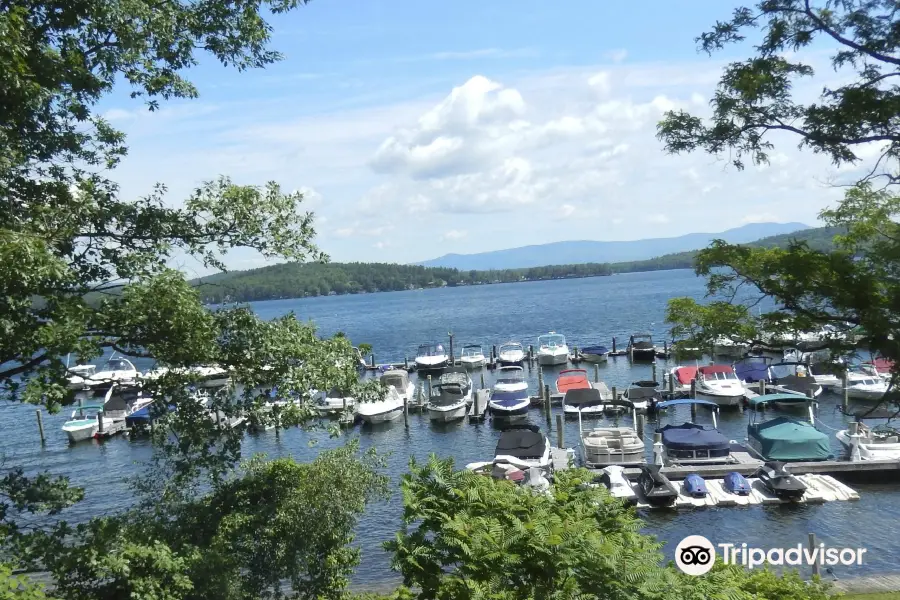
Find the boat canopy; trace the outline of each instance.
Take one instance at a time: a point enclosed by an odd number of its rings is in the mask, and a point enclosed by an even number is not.
[[[564,398],[564,404],[571,406],[580,406],[595,402],[599,404],[604,404],[602,396],[599,390],[592,388],[580,388],[578,389],[571,389],[566,392]]]
[[[396,369],[385,372],[380,379],[381,383],[386,386],[392,386],[400,390],[406,390],[409,383],[408,372],[401,370]]]
[[[787,417],[782,416],[748,428],[748,432],[754,435],[760,445],[760,452],[768,460],[781,461],[827,460],[831,455],[830,443],[827,435],[819,431],[810,423]]]
[[[522,344],[518,342],[511,342],[513,341],[502,344],[499,349],[500,352],[504,351],[504,349],[509,350],[522,350],[523,348]]]
[[[553,348],[566,345],[566,340],[563,335],[554,333],[543,335],[538,337],[539,346],[544,347]]]
[[[689,385],[693,379],[695,379],[699,367],[693,366],[682,366],[674,369],[674,373],[680,385]]]
[[[518,405],[524,400],[528,400],[529,398],[526,390],[518,390],[516,391],[492,391],[490,398],[490,401],[501,406],[507,406]]]
[[[133,364],[129,360],[122,358],[111,358],[98,370],[102,372],[117,371],[132,371],[136,370]]]
[[[495,383],[516,383],[524,381],[524,371],[521,367],[515,366],[511,366],[509,367],[501,367],[499,370],[498,377],[495,381]]]
[[[652,334],[649,332],[635,332],[632,337],[636,338],[635,339],[635,340],[640,339],[652,339]]]
[[[581,349],[581,354],[590,354],[601,355],[606,354],[609,352],[608,348],[602,345],[598,345],[594,346],[588,346]]]
[[[542,458],[546,452],[547,442],[546,437],[539,432],[532,429],[515,429],[502,432],[496,448],[495,454],[499,456],[503,455],[510,456],[521,459],[535,459]]]
[[[772,360],[771,358],[763,356],[750,356],[734,363],[733,368],[738,378],[746,382],[756,382],[768,378],[768,367]]]
[[[694,423],[684,423],[679,425],[668,424],[656,431],[662,434],[663,444],[668,448],[674,450],[685,450],[706,449],[716,451],[726,451],[730,449],[730,443],[727,437],[715,429],[708,429]]]
[[[417,356],[441,356],[446,354],[443,345],[439,343],[427,343],[419,346],[417,352]]]
[[[627,389],[625,392],[629,400],[649,400],[657,397],[657,389],[643,386],[634,386]]]
[[[777,394],[770,394],[754,397],[749,400],[749,406],[752,408],[757,409],[762,407],[771,402],[788,403],[805,403],[809,401],[807,397],[796,394],[781,393]]]
[[[656,408],[661,409],[673,406],[688,405],[704,405],[712,408],[717,411],[719,407],[716,403],[707,400],[699,399],[677,399],[660,402],[656,404]]]
[[[479,355],[483,354],[483,349],[481,345],[475,344],[464,345],[462,352],[463,355],[474,355],[478,354]]]

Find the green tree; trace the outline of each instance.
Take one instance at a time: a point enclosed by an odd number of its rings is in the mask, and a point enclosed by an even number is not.
[[[719,155],[727,153],[738,170],[749,160],[765,164],[773,147],[772,131],[795,136],[800,146],[828,156],[836,166],[855,165],[862,173],[837,207],[821,212],[822,221],[838,230],[831,251],[797,241],[784,248],[748,248],[717,242],[696,257],[696,273],[707,276],[709,294],[732,296],[740,289],[751,289],[774,299],[779,308],[756,319],[755,327],[776,336],[830,327],[826,343],[837,355],[852,351],[851,333],[863,331],[862,343],[875,353],[893,360],[900,370],[900,261],[900,227],[896,222],[900,206],[892,187],[897,181],[900,131],[895,115],[900,99],[896,78],[900,73],[898,22],[895,3],[885,0],[856,0],[816,3],[806,0],[765,1],[735,10],[730,20],[719,23],[698,38],[701,50],[712,53],[751,34],[760,38],[752,57],[726,66],[711,104],[712,116],[706,120],[682,111],[671,111],[659,125],[658,134],[670,153],[700,150]],[[803,101],[793,93],[796,82],[816,75],[809,61],[816,55],[802,50],[820,42],[830,49],[831,65],[841,76],[824,82],[818,100]],[[873,160],[859,150],[877,143],[878,152]],[[704,330],[707,337],[721,332]]]

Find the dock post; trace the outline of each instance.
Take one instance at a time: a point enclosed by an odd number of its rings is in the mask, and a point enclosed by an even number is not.
[[[409,371],[409,359],[408,357],[404,357],[404,369],[407,371]]]
[[[533,345],[529,345],[528,355],[528,359],[529,363],[533,362],[534,358],[534,356]]]
[[[564,436],[563,419],[561,414],[556,414],[557,440],[557,447],[561,449],[564,448]]]
[[[696,379],[692,379],[691,381],[690,390],[690,396],[692,399],[695,398],[696,390]]]
[[[615,354],[616,354],[617,350],[616,346],[617,342],[616,341],[616,337],[613,337],[612,340],[612,353]]]
[[[545,384],[544,388],[546,417],[548,428],[551,424],[551,405],[550,388],[549,384]]]
[[[618,400],[618,395],[617,388],[616,386],[612,386],[611,392],[612,396],[612,400]]]
[[[848,410],[849,406],[848,379],[848,374],[845,370],[842,376],[842,409],[845,414]]]
[[[485,378],[484,373],[485,372],[481,371],[480,376],[481,389],[485,389]]]
[[[538,375],[538,395],[541,396],[542,402],[543,400],[543,392],[544,388],[543,377],[543,373],[541,368],[539,368]]]
[[[428,375],[427,376],[427,382],[428,394],[427,398],[429,399],[431,398],[433,394],[432,379],[432,375],[430,374]]]
[[[812,532],[808,534],[809,538],[809,549],[810,553],[814,553],[817,545],[816,534]],[[815,578],[820,576],[820,568],[818,562],[813,561],[812,568],[812,574]]]
[[[45,437],[42,419],[41,409],[37,407],[36,412],[37,423],[41,442],[41,446],[45,444]]]
[[[667,375],[668,381],[668,390],[670,394],[674,394],[674,385],[675,377],[673,373],[669,372]]]
[[[861,460],[859,445],[859,421],[854,421],[849,424],[848,431],[851,443],[850,458],[850,462],[857,462]]]
[[[691,411],[691,415],[692,421],[696,423],[697,417],[697,404],[691,404],[690,407]]]
[[[657,365],[655,361],[652,364],[652,378],[654,382],[658,381],[657,376],[658,376],[657,369]]]
[[[635,426],[636,432],[639,437],[642,441],[644,436],[645,422],[645,415],[641,413],[635,415]]]
[[[451,366],[455,366],[455,358],[453,342],[454,336],[452,332],[448,332],[449,340],[449,354],[450,362]]]
[[[407,430],[409,427],[408,415],[409,411],[408,406],[408,399],[405,394],[403,397],[403,409],[404,425]]]
[[[599,366],[598,364],[594,364],[594,382],[597,383],[600,381],[599,374]]]
[[[766,383],[765,379],[763,379],[759,381],[759,385],[760,395],[766,395]]]
[[[663,450],[662,438],[662,434],[657,432],[658,433],[654,433],[653,454],[653,464],[662,466],[664,465]]]
[[[573,362],[578,362],[579,360],[579,354],[577,346],[573,346]]]
[[[491,350],[491,354],[492,362],[496,364],[498,357],[497,346],[493,345]]]
[[[376,366],[374,353],[373,352],[370,356],[370,365],[373,370],[375,367]]]
[[[663,344],[663,348],[665,356],[667,359],[669,357],[668,342],[664,340]]]
[[[97,414],[98,428],[98,433],[103,435],[104,431],[103,412],[101,409]]]

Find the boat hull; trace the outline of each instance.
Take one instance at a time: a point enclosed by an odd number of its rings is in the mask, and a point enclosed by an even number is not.
[[[423,372],[436,372],[444,370],[448,366],[449,360],[447,357],[437,361],[423,360],[418,357],[415,361],[417,370]]]
[[[568,358],[567,353],[543,353],[539,352],[537,358],[538,364],[542,366],[548,366],[563,365],[567,364]]]
[[[466,413],[466,404],[462,402],[462,404],[448,409],[446,408],[437,408],[429,406],[428,411],[429,419],[436,422],[450,422],[464,418]]]
[[[403,407],[401,406],[384,412],[369,414],[358,413],[360,419],[364,422],[372,424],[387,422],[395,420],[401,416],[403,412]]]
[[[744,397],[744,393],[742,392],[736,394],[703,390],[697,388],[695,394],[696,398],[713,402],[720,406],[735,407],[740,405]]]
[[[64,430],[70,443],[76,443],[92,439],[98,430],[96,423],[92,425],[85,425],[66,428],[64,426]]]
[[[861,460],[900,460],[900,443],[866,443],[864,439],[860,439],[858,446]],[[837,432],[835,436],[848,453],[852,452],[852,445],[850,436],[847,430],[842,430]]]
[[[509,418],[520,418],[526,416],[531,402],[526,402],[520,405],[512,407],[507,407],[489,403],[489,409],[493,417],[500,419]]]
[[[467,358],[460,359],[460,363],[464,368],[469,369],[475,369],[484,367],[486,363],[486,359],[483,357],[476,359],[465,359]]]
[[[603,363],[608,361],[608,353],[600,354],[587,353],[581,352],[580,355],[581,359],[585,361],[585,362],[597,364],[598,363]]]
[[[847,395],[849,399],[865,401],[880,401],[884,396],[886,392],[882,390],[873,390],[855,389],[851,387],[847,389]]]

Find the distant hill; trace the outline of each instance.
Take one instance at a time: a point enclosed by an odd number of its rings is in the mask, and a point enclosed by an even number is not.
[[[676,237],[647,239],[631,241],[566,241],[472,254],[450,254],[416,264],[423,266],[456,268],[462,270],[488,270],[525,268],[537,266],[594,263],[610,263],[645,260],[670,254],[694,250],[708,246],[713,239],[721,239],[734,244],[746,244],[762,238],[810,229],[806,224],[794,222],[790,223],[753,223],[719,233],[694,233]]]
[[[523,269],[479,270],[460,270],[451,268],[377,263],[286,263],[251,270],[222,273],[192,281],[198,287],[203,297],[209,303],[250,301],[314,296],[380,292],[433,287],[477,285],[526,281],[602,276],[620,273],[692,268],[696,250],[673,253],[645,260],[613,263],[597,263],[542,266]],[[815,228],[763,238],[747,245],[767,247],[779,246],[784,247],[793,239],[805,241],[814,249],[827,250],[831,248],[833,236],[842,231],[835,228]]]

